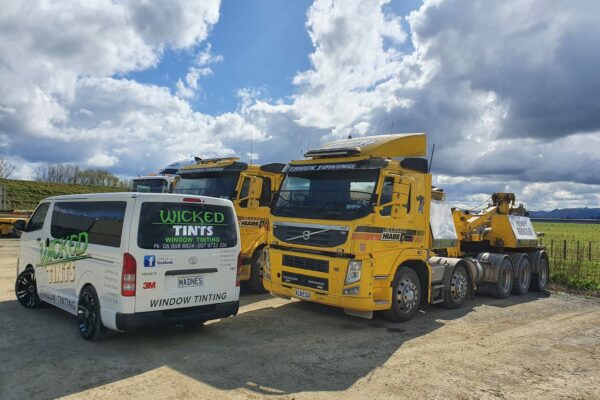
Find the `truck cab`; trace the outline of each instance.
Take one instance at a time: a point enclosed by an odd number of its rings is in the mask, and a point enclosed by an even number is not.
[[[226,158],[203,159],[197,158],[195,164],[182,167],[178,172],[178,176],[173,187],[173,193],[194,194],[229,199],[234,203],[240,229],[242,247],[241,252],[242,261],[241,280],[246,282],[253,291],[263,293],[264,289],[262,281],[262,266],[264,262],[264,255],[263,250],[266,245],[267,231],[269,224],[269,208],[273,195],[280,185],[284,164],[275,163],[262,165],[247,164],[234,157]]]
[[[140,176],[132,179],[132,192],[149,193],[168,193],[171,191],[173,182],[175,181],[175,175],[150,175],[146,176]]]
[[[264,287],[274,295],[321,303],[342,308],[349,314],[369,318],[378,310],[392,321],[405,321],[412,318],[422,303],[440,304],[448,308],[458,308],[485,278],[490,282],[498,280],[510,260],[502,254],[484,256],[494,249],[488,246],[478,250],[484,255],[463,253],[452,213],[442,190],[433,188],[426,158],[426,137],[423,132],[365,137],[335,141],[305,154],[306,159],[292,161],[285,167],[282,185],[272,204],[268,255],[264,270]],[[504,281],[511,280],[513,275],[504,274]]]

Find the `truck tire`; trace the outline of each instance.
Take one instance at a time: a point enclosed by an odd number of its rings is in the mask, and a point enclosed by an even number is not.
[[[488,292],[491,297],[502,299],[507,298],[510,294],[512,289],[513,283],[513,270],[512,265],[510,259],[506,257],[499,266],[498,274],[498,278],[497,282],[489,283],[488,288]]]
[[[545,291],[549,278],[549,273],[548,262],[545,257],[541,257],[540,261],[539,259],[538,273],[532,274],[531,286],[532,290],[539,291]]]
[[[419,278],[413,269],[406,267],[400,267],[397,271],[394,279],[392,283],[392,296],[390,309],[383,312],[384,317],[395,322],[402,322],[410,320],[418,310],[421,299],[421,291]]]
[[[95,289],[91,286],[86,286],[80,293],[77,312],[80,334],[83,339],[91,341],[100,339],[104,334],[104,328],[102,324],[100,310],[100,303]]]
[[[522,254],[513,258],[514,272],[513,284],[512,291],[513,294],[520,295],[526,294],[529,290],[530,285],[531,281],[531,264],[529,259],[526,254]]]
[[[466,300],[468,293],[468,276],[465,267],[461,265],[457,265],[452,272],[448,288],[444,288],[444,300],[441,306],[448,309],[455,309],[460,307]]]
[[[263,280],[263,276],[264,254],[264,249],[259,249],[261,250],[256,251],[252,259],[251,264],[251,273],[247,285],[253,292],[263,294],[268,292],[264,289]]]
[[[39,308],[44,302],[40,298],[37,291],[37,287],[34,269],[30,267],[21,272],[18,276],[15,283],[15,294],[20,304],[27,308]]]

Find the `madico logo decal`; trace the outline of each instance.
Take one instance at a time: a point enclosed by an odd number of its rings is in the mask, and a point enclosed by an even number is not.
[[[68,282],[73,282],[75,278],[75,261],[89,258],[85,253],[88,247],[89,237],[87,232],[80,232],[82,233],[70,235],[65,238],[59,238],[49,241],[47,246],[45,241],[40,241],[40,263],[36,266],[45,268],[48,275],[48,283],[52,284]]]

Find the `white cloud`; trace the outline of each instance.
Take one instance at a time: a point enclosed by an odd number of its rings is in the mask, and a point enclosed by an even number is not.
[[[261,162],[286,161],[329,139],[354,135],[425,131],[437,148],[432,173],[454,201],[473,205],[494,191],[512,190],[531,208],[597,205],[600,180],[600,52],[600,29],[596,21],[600,8],[598,1],[552,2],[538,0],[494,2],[475,0],[467,6],[456,0],[427,1],[407,17],[393,14],[386,0],[360,1],[316,0],[308,11],[306,26],[315,50],[310,55],[311,68],[293,77],[298,90],[287,99],[264,99],[261,90],[240,88],[238,110],[211,117],[194,111],[188,101],[202,93],[202,77],[212,73],[212,64],[227,61],[212,52],[206,37],[219,17],[219,1],[151,3],[147,2],[3,2],[0,21],[0,152],[14,155],[21,164],[42,161],[104,164],[119,174],[134,175],[191,155],[203,156],[249,154],[251,137]],[[123,74],[157,65],[166,48],[196,51],[195,60],[172,94],[167,88],[122,79]],[[29,170],[22,166],[20,176]]]

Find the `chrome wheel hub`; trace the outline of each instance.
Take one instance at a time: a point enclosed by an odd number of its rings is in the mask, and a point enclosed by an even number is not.
[[[418,294],[418,290],[416,284],[411,280],[405,278],[399,283],[397,293],[397,302],[401,305],[404,310],[410,310],[414,308],[417,304]]]

